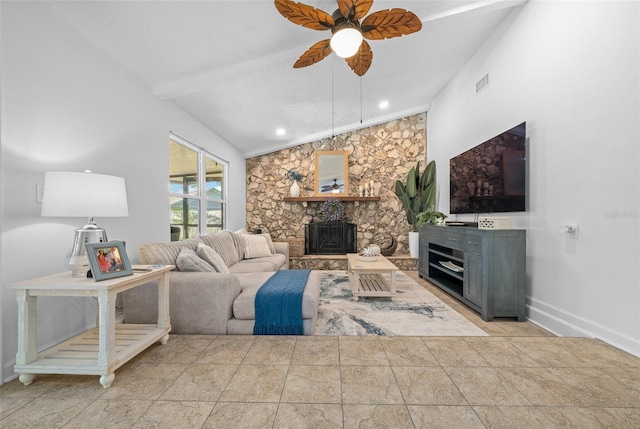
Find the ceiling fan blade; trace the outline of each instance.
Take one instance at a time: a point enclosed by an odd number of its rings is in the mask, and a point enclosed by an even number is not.
[[[338,7],[342,15],[349,20],[358,20],[365,16],[368,12],[373,4],[373,0],[338,0]]]
[[[369,44],[363,39],[359,51],[353,56],[345,59],[350,68],[359,76],[363,76],[368,70],[372,63],[373,54]]]
[[[296,62],[293,67],[296,68],[300,68],[312,65],[320,61],[332,53],[333,51],[330,46],[330,39],[326,39],[318,42],[313,45],[304,53],[300,57]]]
[[[413,13],[404,9],[394,8],[395,9],[383,10],[375,12],[365,18],[361,25],[361,31],[364,37],[370,40],[378,40],[406,35],[419,31],[422,27],[422,21]]]
[[[332,28],[335,23],[331,15],[323,11],[301,3],[297,3],[290,0],[275,0],[275,6],[282,16],[294,23],[315,30],[327,30]]]

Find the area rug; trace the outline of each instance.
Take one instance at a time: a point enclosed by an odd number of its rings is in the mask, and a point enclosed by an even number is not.
[[[397,295],[392,298],[354,298],[346,271],[325,271],[321,283],[321,292],[316,335],[367,336],[487,336],[487,334],[417,283],[401,271],[396,275]]]

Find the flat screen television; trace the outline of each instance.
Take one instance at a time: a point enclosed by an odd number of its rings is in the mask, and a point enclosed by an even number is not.
[[[525,153],[526,123],[524,122],[454,157],[450,161],[450,214],[477,213],[514,212],[525,211],[526,191],[526,160]]]

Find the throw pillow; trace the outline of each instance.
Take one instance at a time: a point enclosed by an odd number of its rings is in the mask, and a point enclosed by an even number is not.
[[[211,265],[199,257],[193,249],[185,248],[181,250],[176,259],[176,265],[179,271],[198,272],[215,272],[215,270],[212,265]]]
[[[239,260],[245,259],[244,258],[244,251],[245,244],[244,239],[244,235],[230,231],[228,231],[231,237],[236,250]]]
[[[226,265],[223,258],[212,248],[202,243],[198,243],[196,251],[197,255],[202,259],[208,263],[218,272],[225,273],[229,273],[230,271]]]
[[[271,254],[275,254],[276,252],[276,250],[270,235],[269,233],[263,233],[258,235],[265,237],[266,240],[270,250]]]
[[[232,233],[228,231],[220,231],[216,233],[203,235],[198,237],[198,240],[214,249],[224,260],[227,267],[230,267],[242,259],[239,256],[239,252],[242,253],[242,246],[239,251],[236,247],[234,238],[232,237]]]
[[[266,238],[261,235],[245,235],[244,238],[245,245],[244,250],[244,255],[245,259],[251,259],[255,258],[271,256],[271,252],[268,245]]]

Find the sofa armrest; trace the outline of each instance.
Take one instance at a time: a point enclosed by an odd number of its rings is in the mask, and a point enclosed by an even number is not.
[[[227,334],[227,321],[233,317],[233,303],[241,291],[239,280],[234,274],[224,273],[180,272],[170,272],[170,297],[169,301],[172,332],[178,334]],[[157,297],[158,289],[156,280],[135,288],[125,291],[123,297],[125,323],[146,324],[157,324]]]
[[[285,257],[285,263],[281,269],[289,269],[289,243],[287,242],[273,242],[277,254],[283,254]]]

